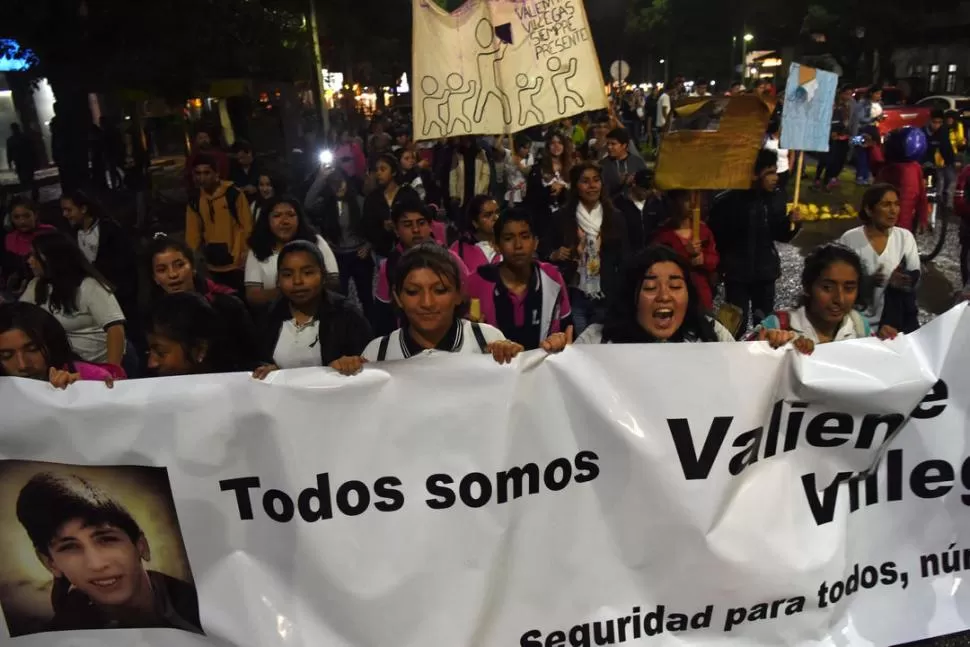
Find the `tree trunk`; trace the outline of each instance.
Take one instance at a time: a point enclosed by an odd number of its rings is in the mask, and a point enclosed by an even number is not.
[[[91,181],[89,169],[89,136],[92,126],[92,118],[87,94],[80,82],[82,76],[69,70],[62,70],[48,78],[56,99],[55,108],[55,120],[56,128],[52,128],[52,143],[55,161],[59,169],[62,190],[66,192],[88,186]]]

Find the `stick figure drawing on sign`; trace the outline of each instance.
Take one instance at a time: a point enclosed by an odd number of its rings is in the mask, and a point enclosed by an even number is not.
[[[470,81],[466,90],[462,91],[464,80],[460,74],[452,73],[447,77],[448,95],[446,101],[448,116],[446,122],[446,134],[450,136],[456,133],[455,128],[460,121],[466,133],[472,133],[472,123],[465,109],[466,103],[474,96],[477,85],[475,80]]]
[[[493,97],[501,103],[504,122],[509,125],[512,121],[511,108],[509,98],[499,86],[497,68],[498,63],[504,58],[508,45],[496,38],[492,24],[487,18],[482,18],[477,24],[475,34],[477,42],[482,49],[477,55],[477,65],[480,82],[475,107],[474,116],[475,122],[480,122],[484,114],[487,103]]]
[[[576,76],[578,69],[578,61],[575,57],[570,59],[567,68],[563,69],[562,61],[556,55],[547,60],[547,67],[553,74],[551,78],[551,84],[556,95],[559,114],[563,115],[567,113],[566,100],[573,100],[579,110],[586,105],[581,95],[569,86],[569,81]]]
[[[429,136],[433,126],[437,126],[440,132],[440,136],[445,136],[447,132],[445,121],[441,118],[441,108],[447,100],[449,93],[448,89],[444,91],[438,96],[439,85],[437,80],[430,76],[424,76],[421,81],[421,88],[425,95],[422,101],[423,115],[422,133],[425,137]]]
[[[534,82],[530,85],[527,75],[523,73],[519,73],[516,77],[516,84],[518,88],[519,120],[518,124],[521,127],[526,124],[530,114],[534,115],[538,124],[545,123],[545,118],[543,112],[535,105],[535,99],[541,90],[545,79],[541,77],[536,78]]]

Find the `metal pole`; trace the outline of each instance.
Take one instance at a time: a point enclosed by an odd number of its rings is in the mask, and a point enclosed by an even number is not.
[[[325,93],[323,84],[322,73],[323,66],[319,35],[319,31],[316,6],[316,0],[309,0],[310,26],[312,37],[314,61],[314,76],[315,82],[313,87],[317,92],[317,100],[319,108],[319,113],[325,139],[328,136],[330,128],[329,117],[329,110],[325,101]]]
[[[744,34],[742,34],[741,58],[742,74],[742,84],[747,88],[748,70],[746,61],[747,55],[747,41],[744,37]]]
[[[728,79],[729,82],[733,82],[733,79],[736,78],[736,67],[735,58],[737,54],[737,36],[732,36],[732,43],[730,61],[730,73]]]

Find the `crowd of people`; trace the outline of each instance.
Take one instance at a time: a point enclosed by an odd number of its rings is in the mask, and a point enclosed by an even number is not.
[[[183,238],[159,234],[142,246],[84,190],[61,196],[61,222],[41,223],[39,206],[25,195],[12,202],[3,252],[0,316],[0,374],[47,380],[61,388],[75,381],[248,371],[259,380],[282,368],[330,367],[350,376],[371,363],[439,352],[487,354],[503,365],[525,350],[563,351],[569,344],[764,341],[810,353],[816,344],[872,336],[888,339],[918,328],[915,289],[920,279],[920,262],[911,228],[916,207],[900,187],[883,183],[868,187],[860,208],[861,225],[807,255],[801,280],[802,300],[776,311],[775,284],[782,274],[776,242],[789,242],[801,228],[799,208],[787,209],[788,152],[779,148],[774,123],[751,171],[751,188],[718,193],[698,228],[688,191],[659,191],[636,143],[642,132],[621,114],[592,113],[507,137],[466,137],[427,143],[413,143],[407,130],[376,117],[363,137],[348,130],[297,198],[244,141],[223,152],[202,132],[185,166],[189,193]],[[658,99],[658,117],[670,117],[667,107],[680,91],[674,86]],[[819,166],[837,177],[837,161]]]

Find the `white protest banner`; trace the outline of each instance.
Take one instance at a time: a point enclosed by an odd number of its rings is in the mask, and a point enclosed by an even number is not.
[[[79,383],[62,392],[40,382],[0,379],[0,541],[0,602],[6,631],[24,645],[177,647],[203,645],[334,647],[455,647],[889,645],[963,630],[970,626],[970,593],[960,583],[970,564],[970,462],[967,445],[970,398],[970,314],[958,308],[908,338],[823,344],[810,358],[757,343],[574,347],[555,357],[532,352],[503,367],[484,357],[436,356],[374,366],[349,379],[321,369],[276,373],[264,384],[243,375],[149,380],[115,384]],[[867,478],[853,478],[880,460]]]
[[[607,108],[604,81],[582,0],[470,0],[450,14],[432,0],[413,0],[413,80],[412,87],[415,140],[466,135],[490,135],[514,132],[588,111]]]

